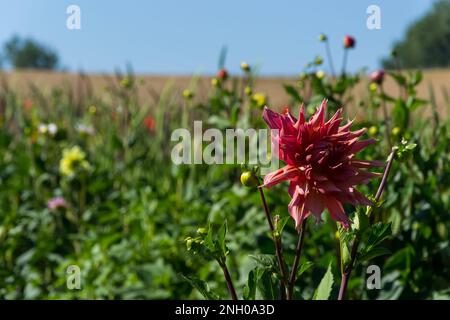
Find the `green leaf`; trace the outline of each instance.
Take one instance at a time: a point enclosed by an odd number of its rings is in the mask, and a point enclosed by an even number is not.
[[[274,282],[271,276],[272,272],[267,270],[263,270],[261,274],[260,281],[258,281],[257,286],[261,294],[263,299],[268,300],[273,300],[278,298],[278,287]]]
[[[366,261],[371,260],[379,256],[391,254],[391,251],[388,249],[384,247],[378,246],[380,247],[371,248],[370,250],[359,256],[359,259],[362,263],[362,261]]]
[[[374,224],[370,230],[370,233],[367,242],[367,248],[370,249],[376,246],[391,235],[392,233],[391,227],[391,223],[386,223],[380,222],[375,224]]]
[[[204,239],[204,245],[209,251],[213,252],[215,251],[215,247],[213,239],[212,232],[213,232],[210,223],[208,226],[208,232],[205,238]]]
[[[288,94],[297,102],[301,102],[302,100],[302,99],[298,92],[293,86],[284,84],[283,86],[287,94]]]
[[[325,274],[320,283],[314,295],[313,300],[328,300],[330,296],[332,290],[332,286],[334,281],[333,275],[331,269],[331,263],[330,263]]]
[[[423,75],[421,71],[420,70],[416,72],[415,72],[413,76],[412,77],[411,81],[411,85],[415,86],[419,84],[422,80],[423,79]]]
[[[401,98],[397,99],[394,107],[392,111],[392,116],[395,126],[402,128],[402,129],[407,127],[409,120],[409,111],[405,103]]]
[[[250,271],[248,276],[247,283],[244,287],[243,294],[244,301],[245,300],[255,300],[256,293],[256,289],[259,278],[260,275],[261,277],[262,272],[257,272],[262,269],[255,268],[254,269]]]
[[[392,72],[389,72],[389,75],[394,78],[394,79],[398,84],[403,86],[406,85],[407,82],[406,77],[400,74]]]
[[[182,274],[178,275],[193,287],[199,291],[205,299],[210,300],[217,300],[221,298],[215,293],[211,291],[208,285],[205,281],[195,278],[186,276]]]
[[[313,262],[309,261],[305,261],[305,262],[301,264],[299,270],[297,272],[297,278],[301,276],[304,272],[311,268],[314,264]]]
[[[428,102],[427,100],[421,99],[416,98],[412,96],[411,95],[408,99],[406,104],[408,109],[412,111],[413,111],[427,104]]]
[[[225,240],[227,232],[227,222],[225,221],[221,227],[218,232],[217,238],[218,244],[223,255],[224,256],[226,256],[228,254],[226,246],[226,240]]]
[[[257,267],[273,272],[277,272],[277,263],[275,257],[272,255],[264,254],[261,254],[257,255],[249,255],[249,257],[253,259],[256,263]]]

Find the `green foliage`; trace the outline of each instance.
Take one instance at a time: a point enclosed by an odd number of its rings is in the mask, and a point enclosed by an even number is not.
[[[320,282],[319,286],[315,292],[313,299],[316,300],[328,300],[330,297],[334,280],[334,278],[331,269],[331,265],[330,263],[325,274]]]
[[[103,95],[85,94],[75,96],[69,87],[57,86],[48,94],[35,87],[28,96],[9,88],[0,87],[0,250],[0,299],[186,299],[197,298],[216,299],[229,297],[221,268],[226,262],[239,297],[250,300],[262,298],[280,299],[280,273],[272,236],[281,241],[288,271],[292,264],[298,235],[287,209],[290,198],[282,184],[265,193],[274,220],[275,234],[270,234],[258,191],[254,188],[246,188],[240,183],[241,169],[239,165],[175,165],[171,160],[171,133],[178,128],[191,128],[193,120],[203,120],[204,128],[264,128],[259,101],[244,88],[253,88],[256,78],[252,68],[241,76],[214,83],[206,99],[196,95],[196,78],[189,87],[192,95],[188,100],[168,85],[153,102],[142,103],[138,94],[139,79],[130,74],[115,76]],[[344,207],[354,223],[349,230],[338,229],[326,212],[321,224],[309,219],[297,276],[295,298],[333,299],[333,274],[340,270],[329,262],[342,254],[345,268],[350,264],[352,244],[359,236],[361,241],[348,289],[349,299],[396,299],[441,298],[448,295],[450,265],[448,239],[450,224],[450,127],[448,119],[426,110],[433,103],[418,94],[417,87],[422,77],[421,73],[397,71],[387,75],[395,80],[400,89],[397,95],[388,96],[380,85],[360,99],[352,94],[352,88],[366,80],[358,74],[340,77],[317,74],[314,64],[300,78],[298,85],[284,87],[295,103],[304,103],[307,112],[312,112],[325,97],[329,100],[329,113],[343,106],[345,118],[353,118],[347,104],[362,105],[354,127],[376,128],[364,134],[379,140],[361,153],[361,159],[385,160],[392,147],[396,146],[395,160],[382,199],[373,205],[370,216],[366,208]],[[64,151],[79,145],[90,168],[75,161],[74,176],[68,177],[59,170]],[[382,290],[367,292],[364,284],[365,268],[370,262],[382,268]],[[82,271],[81,290],[68,290],[66,268],[76,264]],[[68,205],[55,209],[48,208],[48,200],[62,196]],[[376,193],[379,178],[358,190],[368,195]],[[59,128],[55,134],[43,130],[41,125],[53,123]],[[81,86],[88,86],[88,80],[80,75]]]
[[[450,65],[450,57],[447,52],[450,52],[450,0],[440,0],[435,3],[432,10],[424,16],[415,22],[408,28],[405,38],[394,45],[393,50],[395,53],[394,57],[383,60],[384,67],[390,69],[396,68],[400,65],[404,68],[418,68],[445,67]]]
[[[54,51],[31,39],[22,39],[17,36],[14,36],[4,44],[4,52],[6,61],[10,63],[16,69],[26,68],[41,69],[56,69],[58,62],[58,56]]]

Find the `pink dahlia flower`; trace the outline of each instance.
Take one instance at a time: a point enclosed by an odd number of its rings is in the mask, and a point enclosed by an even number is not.
[[[364,195],[355,189],[356,185],[366,183],[378,174],[369,172],[365,170],[375,166],[382,166],[383,162],[360,160],[355,158],[355,154],[374,142],[374,139],[364,140],[358,140],[365,130],[350,131],[351,121],[340,127],[342,119],[342,109],[338,110],[331,119],[325,122],[325,111],[327,102],[324,100],[314,115],[306,122],[303,105],[300,109],[298,120],[286,109],[281,115],[265,107],[262,117],[270,128],[279,130],[277,134],[272,135],[272,142],[279,145],[278,158],[286,163],[286,166],[265,176],[263,186],[270,187],[284,181],[290,181],[289,193],[292,199],[288,207],[291,217],[295,220],[296,228],[300,229],[302,221],[312,213],[320,221],[323,210],[327,208],[332,218],[346,228],[350,226],[350,221],[343,208],[344,203],[355,205],[370,205],[371,203]]]

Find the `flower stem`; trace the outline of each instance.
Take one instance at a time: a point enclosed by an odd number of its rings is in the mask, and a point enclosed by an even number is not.
[[[280,270],[281,279],[280,286],[280,295],[282,300],[286,299],[286,271],[282,253],[282,245],[280,237],[275,237],[275,229],[273,223],[267,203],[265,197],[262,187],[258,187],[265,213],[269,226],[271,234],[275,244],[276,254]]]
[[[341,282],[338,298],[338,300],[344,300],[347,288],[347,285],[356,260],[357,252],[361,237],[360,233],[357,233],[352,248],[350,257],[351,259],[349,264],[344,272],[343,271]],[[383,176],[375,196],[375,201],[378,202],[381,198],[383,191],[387,184],[387,179],[391,170],[395,154],[397,148],[393,147],[391,152],[388,157],[386,166],[384,171]],[[374,222],[370,214],[373,210],[373,206],[370,206],[367,213],[370,219],[370,223]]]
[[[292,300],[293,296],[294,289],[294,285],[296,280],[297,271],[301,255],[303,244],[305,231],[306,223],[306,219],[304,219],[300,231],[298,240],[296,248],[296,253],[292,269],[291,270],[290,276],[288,284],[288,300]]]
[[[330,67],[330,68],[331,73],[334,79],[336,76],[334,68],[332,56],[329,43],[327,39],[325,42],[326,50],[326,52]]]
[[[345,49],[344,52],[343,58],[342,69],[341,76],[344,77],[346,76],[346,70],[348,54],[348,49]]]
[[[232,300],[238,300],[238,299],[233,283],[229,272],[225,262],[219,262],[219,264],[222,270],[227,284],[228,290],[231,296]]]
[[[386,130],[386,137],[388,144],[389,149],[392,149],[392,143],[390,135],[391,133],[390,119],[388,113],[386,102],[383,96],[382,100],[382,105],[384,118],[385,122]],[[380,91],[382,95],[384,96],[384,90],[381,84],[380,87]]]

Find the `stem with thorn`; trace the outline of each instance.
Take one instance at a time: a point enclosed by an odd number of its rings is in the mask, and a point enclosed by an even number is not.
[[[338,300],[344,300],[347,288],[348,281],[349,279],[355,263],[359,244],[361,239],[360,233],[357,233],[351,250],[350,259],[350,263],[344,271],[342,275],[341,283],[338,298]],[[375,201],[378,203],[387,184],[387,179],[391,170],[395,154],[397,148],[393,147],[388,157],[386,166],[384,171],[383,176],[375,196]],[[371,214],[374,207],[370,206],[367,213],[370,219],[371,224],[373,219],[372,220]]]

